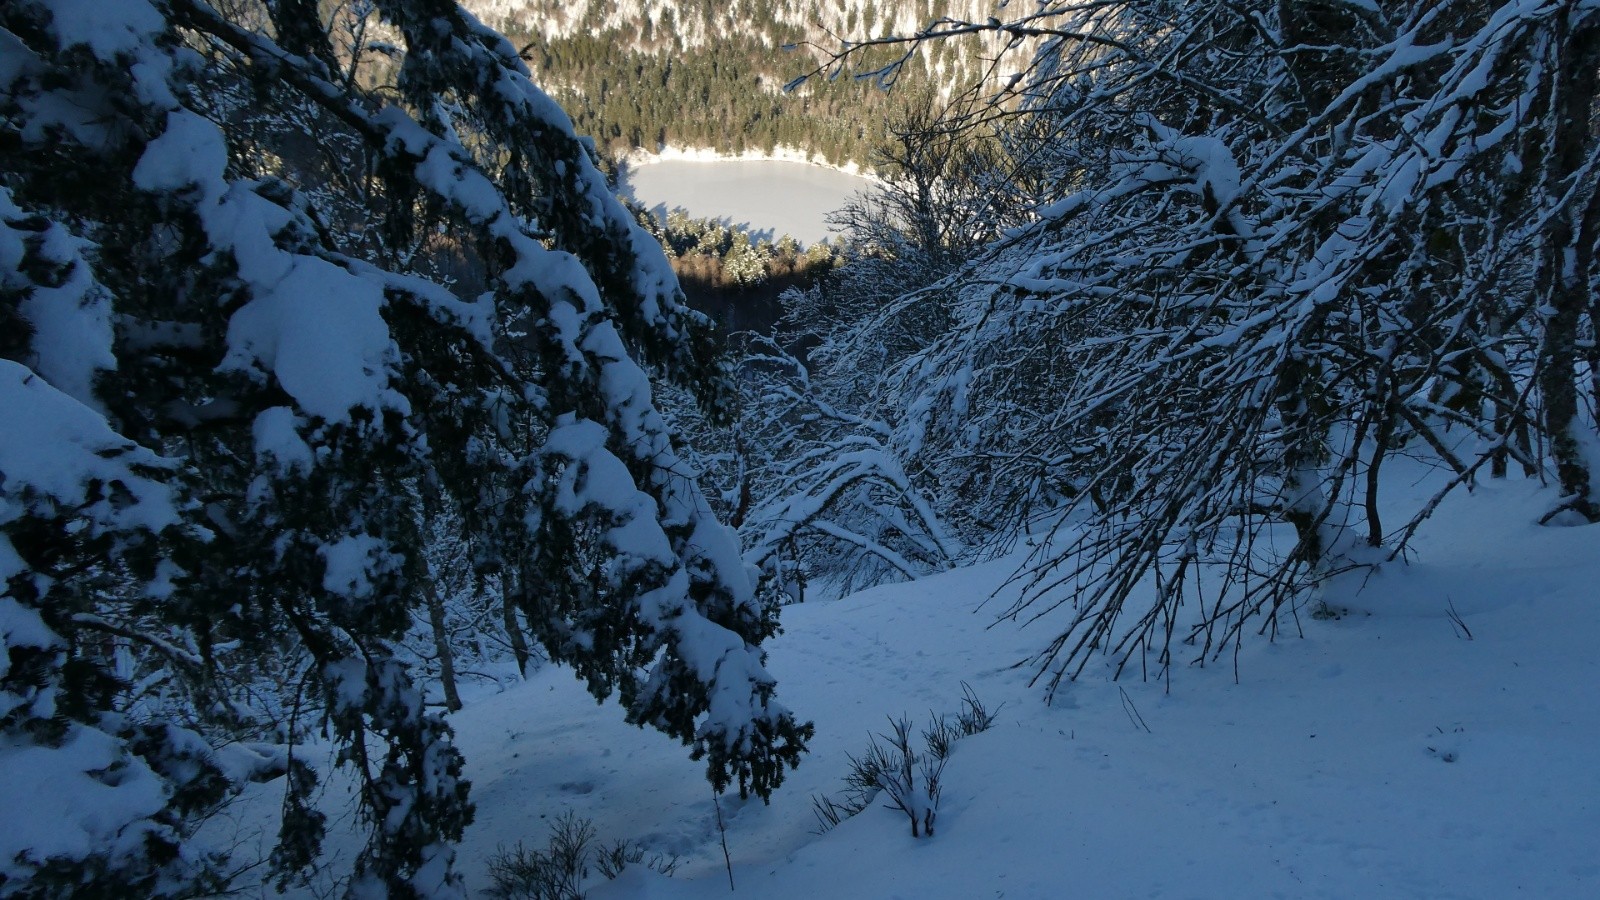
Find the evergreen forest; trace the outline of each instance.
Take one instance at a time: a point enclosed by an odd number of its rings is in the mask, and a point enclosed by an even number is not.
[[[734,6],[718,3],[569,4],[545,2],[469,3],[516,44],[540,83],[569,111],[580,133],[593,137],[605,155],[613,158],[638,149],[654,153],[661,145],[710,149],[726,154],[771,154],[776,147],[795,148],[833,163],[869,166],[906,94],[932,90],[948,95],[966,90],[992,73],[975,42],[927,43],[908,56],[899,47],[870,48],[864,52],[877,67],[907,57],[892,73],[867,77],[859,66],[796,83],[800,77],[827,65],[838,41],[880,32],[983,3],[822,3],[793,0],[761,0]]]

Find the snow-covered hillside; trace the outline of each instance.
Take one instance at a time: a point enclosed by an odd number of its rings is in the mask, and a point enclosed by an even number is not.
[[[989,35],[1057,39],[1003,96],[941,112],[941,70],[872,43],[847,55],[863,79],[813,78],[783,96],[771,4],[688,2],[630,32],[587,3],[574,38],[495,32],[448,0],[212,5],[201,0],[5,0],[0,13],[0,475],[0,811],[0,900],[276,896],[373,900],[887,897],[1574,897],[1600,897],[1599,662],[1600,386],[1600,0],[1132,0],[1029,7],[1047,30],[983,23]],[[661,230],[616,196],[604,159],[661,146],[881,161],[873,197],[845,207],[843,246],[751,245],[745,231],[673,216]],[[695,301],[749,304],[761,329],[725,340]],[[842,30],[880,28],[881,9],[860,3]],[[725,177],[705,189],[750,199],[759,189]],[[903,69],[915,98],[877,90]]]
[[[733,34],[751,35],[772,51],[775,60],[783,56],[782,50],[798,41],[816,44],[817,52],[836,49],[845,41],[916,34],[937,21],[988,22],[992,16],[1010,22],[1036,11],[1031,5],[1015,7],[1001,0],[741,0],[725,3],[693,3],[680,0],[625,0],[615,3],[594,3],[589,0],[463,0],[463,4],[487,23],[509,33],[541,35],[545,39],[569,38],[585,33],[612,33],[630,49],[681,52],[715,48]],[[1005,35],[981,34],[970,40],[929,42],[917,51],[930,72],[942,81],[951,82],[987,75],[1005,77],[1030,57],[1035,41],[1024,41],[995,72],[984,73],[989,63],[1009,43]],[[787,66],[799,75],[804,54]]]
[[[1049,637],[1049,619],[1027,629],[998,624],[980,606],[1013,569],[1004,559],[920,581],[788,608],[770,659],[784,701],[817,723],[812,751],[770,804],[721,799],[736,896],[763,898],[1256,898],[1578,898],[1600,892],[1600,772],[1591,761],[1600,733],[1595,586],[1600,580],[1600,531],[1535,525],[1554,497],[1529,482],[1489,484],[1449,500],[1419,535],[1417,560],[1334,585],[1325,596],[1338,619],[1299,618],[1303,635],[1247,642],[1238,656],[1178,671],[1172,687],[1091,672],[1047,706],[1014,663]],[[697,765],[659,736],[624,726],[615,710],[596,707],[567,671],[550,666],[516,689],[478,700],[453,717],[479,812],[461,852],[469,884],[483,889],[488,857],[519,842],[542,847],[549,825],[567,810],[594,821],[600,839],[626,838],[682,861],[670,879],[635,865],[614,883],[592,876],[594,898],[704,898],[728,893],[715,806]],[[959,708],[965,684],[999,717],[992,730],[959,740],[948,763],[935,837],[912,839],[904,816],[878,804],[820,837],[811,809],[813,794],[838,794],[851,762],[894,716],[909,715],[917,725]]]
[[[889,125],[932,99],[942,106],[971,91],[997,92],[1028,64],[1041,39],[1036,33],[1003,33],[998,27],[1038,13],[1031,4],[1013,8],[996,0],[842,0],[743,0],[731,3],[641,0],[620,3],[558,2],[551,0],[463,0],[463,5],[514,41],[538,81],[570,112],[580,133],[591,136],[602,151],[614,157],[671,146],[708,149],[731,155],[788,147],[867,167],[875,166]],[[962,37],[910,41],[936,23],[949,32],[955,22],[984,23]],[[860,40],[892,37],[909,42],[862,51]],[[847,60],[834,59],[851,42],[858,42]]]
[[[1005,11],[1001,0],[782,0],[733,0],[721,3],[694,3],[681,0],[623,0],[598,4],[589,0],[465,0],[463,4],[489,23],[499,25],[509,21],[533,27],[549,36],[567,36],[583,28],[628,29],[647,19],[654,25],[675,24],[689,47],[716,41],[722,27],[741,26],[756,18],[807,29],[823,29],[845,38],[912,32],[941,16],[978,21]]]

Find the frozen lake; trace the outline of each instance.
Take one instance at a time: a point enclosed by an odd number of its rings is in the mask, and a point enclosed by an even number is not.
[[[668,210],[681,208],[695,218],[719,219],[731,225],[743,225],[755,234],[775,239],[786,233],[807,246],[831,234],[824,218],[844,204],[852,195],[869,189],[872,182],[867,178],[819,166],[780,160],[719,160],[704,161],[670,160],[627,166],[622,177],[622,191],[663,218]]]

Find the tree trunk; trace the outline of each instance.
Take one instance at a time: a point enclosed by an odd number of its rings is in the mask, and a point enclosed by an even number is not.
[[[440,669],[440,678],[447,710],[458,711],[462,705],[458,693],[452,648],[446,626],[443,604],[438,592],[436,582],[429,577],[426,582],[428,612]]]
[[[514,592],[513,576],[508,572],[502,574],[501,587],[501,603],[505,633],[510,644],[520,676],[526,678],[531,657],[528,643],[516,615],[514,603],[510,599]]]
[[[1313,318],[1296,337],[1302,351],[1285,359],[1280,372],[1278,410],[1282,425],[1283,447],[1279,462],[1282,470],[1284,517],[1295,529],[1299,540],[1295,552],[1313,572],[1324,572],[1329,566],[1329,555],[1339,551],[1337,531],[1327,527],[1331,502],[1324,481],[1324,470],[1327,460],[1327,421],[1321,410],[1326,401],[1317,395],[1323,379],[1315,358],[1309,349],[1326,322],[1327,311],[1325,307],[1313,314]]]
[[[1580,239],[1586,203],[1569,201],[1569,207],[1552,216],[1544,235],[1538,283],[1545,314],[1545,338],[1540,361],[1539,386],[1543,401],[1545,425],[1563,497],[1562,508],[1575,511],[1590,522],[1600,521],[1600,509],[1593,499],[1592,473],[1583,448],[1595,438],[1579,432],[1584,426],[1578,417],[1577,340],[1581,317],[1590,305],[1589,280],[1593,249]],[[1552,154],[1545,186],[1547,200],[1555,202],[1574,187],[1571,182],[1585,163],[1591,139],[1590,118],[1596,84],[1596,68],[1600,63],[1600,23],[1590,20],[1569,31],[1559,51],[1559,66],[1552,86],[1553,130],[1549,143]]]

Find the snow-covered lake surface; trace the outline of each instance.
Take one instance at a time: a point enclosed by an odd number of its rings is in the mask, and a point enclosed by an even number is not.
[[[718,219],[765,237],[776,238],[787,233],[807,246],[831,235],[826,222],[827,215],[842,206],[852,195],[870,189],[872,182],[865,177],[825,167],[790,161],[728,159],[703,161],[671,159],[628,166],[622,176],[622,191],[660,216],[677,207],[697,218]]]

